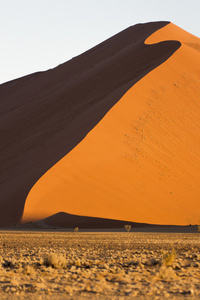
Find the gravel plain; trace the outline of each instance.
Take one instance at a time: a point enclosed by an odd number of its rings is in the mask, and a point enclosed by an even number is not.
[[[0,299],[111,299],[184,299],[195,299],[200,298],[200,233],[158,233],[114,232],[92,233],[78,232],[0,231]]]

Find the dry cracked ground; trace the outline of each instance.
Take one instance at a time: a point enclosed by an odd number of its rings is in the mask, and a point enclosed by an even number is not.
[[[111,299],[162,299],[166,298],[175,299],[195,299],[200,298],[200,233],[138,233],[134,232],[106,233],[94,233],[74,232],[0,231],[0,299]]]

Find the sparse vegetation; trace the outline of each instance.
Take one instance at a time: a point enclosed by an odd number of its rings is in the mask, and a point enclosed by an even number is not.
[[[31,265],[27,264],[29,265],[25,265],[23,269],[23,274],[27,275],[31,275],[35,274],[35,268]]]
[[[125,225],[124,227],[128,233],[131,229],[131,225]]]
[[[176,273],[174,271],[171,267],[166,267],[164,264],[160,269],[158,273],[158,276],[162,279],[167,280],[174,279],[176,277]]]
[[[0,300],[14,299],[15,294],[19,294],[19,299],[40,299],[62,299],[69,296],[74,299],[83,297],[92,299],[112,297],[117,298],[129,296],[131,298],[152,299],[156,298],[161,299],[170,298],[171,295],[180,296],[194,294],[196,300],[200,296],[199,277],[200,258],[199,254],[200,246],[199,234],[167,234],[141,233],[127,234],[122,232],[118,233],[89,233],[77,234],[73,232],[33,232],[29,233],[3,232],[0,235],[0,260],[1,264],[0,273],[1,277],[0,284]]]
[[[163,265],[167,266],[167,267],[172,265],[175,260],[176,256],[176,252],[173,248],[173,250],[169,252],[165,252],[163,255]]]
[[[79,231],[79,227],[75,227],[74,231],[77,232]]]
[[[49,266],[53,268],[62,268],[66,267],[66,260],[64,256],[63,255],[55,254],[57,253],[53,253],[49,254],[46,258],[45,256],[44,262],[44,265]]]

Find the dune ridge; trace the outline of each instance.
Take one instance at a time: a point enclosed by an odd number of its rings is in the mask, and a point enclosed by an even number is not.
[[[200,194],[199,173],[200,166],[199,143],[200,139],[199,132],[200,122],[199,118],[200,108],[199,72],[200,58],[198,47],[200,40],[171,23],[158,30],[145,40],[145,44],[159,43],[165,40],[180,40],[182,46],[167,60],[145,76],[133,86],[93,129],[87,135],[85,139],[45,174],[32,189],[27,199],[23,217],[23,221],[34,220],[50,216],[60,211],[78,215],[107,218],[143,223],[184,225],[200,223],[199,192]]]

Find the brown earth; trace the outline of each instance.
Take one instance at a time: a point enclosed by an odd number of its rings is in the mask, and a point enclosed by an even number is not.
[[[0,296],[2,300],[9,299],[88,299],[200,299],[200,293],[200,241],[198,233],[183,234],[161,233],[142,233],[132,232],[116,233],[44,232],[24,232],[0,231]]]

